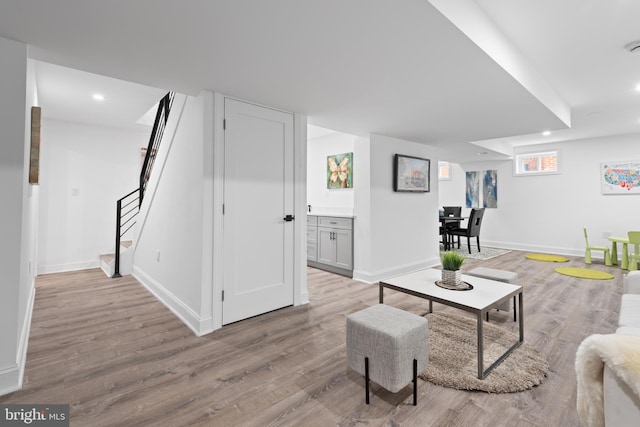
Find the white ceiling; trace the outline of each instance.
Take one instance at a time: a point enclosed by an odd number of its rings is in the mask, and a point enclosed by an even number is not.
[[[43,62],[35,61],[36,80],[38,89],[38,100],[45,119],[53,119],[83,123],[93,125],[122,128],[149,132],[153,121],[142,124],[138,123],[153,106],[166,94],[165,90],[154,88]],[[105,98],[100,101],[93,99],[93,94],[100,94]]]
[[[508,0],[476,0],[501,30],[535,66],[538,70],[572,109],[572,129],[555,132],[546,139],[537,134],[507,139],[513,145],[522,145],[545,141],[563,141],[609,135],[635,133],[640,132],[640,92],[636,88],[640,82],[640,50],[630,54],[624,47],[629,42],[640,40],[640,2],[633,0]]]
[[[640,53],[630,54],[622,46],[640,36],[640,2],[629,0],[459,0],[443,6],[444,0],[321,0],[229,0],[180,2],[169,0],[112,0],[108,2],[88,2],[84,0],[3,0],[0,4],[0,36],[28,43],[32,59],[157,88],[124,89],[109,102],[130,104],[133,97],[148,105],[145,94],[156,96],[170,89],[194,95],[205,89],[307,115],[311,124],[357,135],[377,133],[442,147],[444,156],[453,161],[477,160],[476,153],[485,149],[469,143],[475,141],[490,148],[615,134],[640,132],[639,93],[633,89],[640,80]],[[76,91],[91,91],[77,75],[61,97],[48,87],[46,71],[57,70],[48,64],[38,64],[41,99],[63,115],[75,114],[72,109],[64,111],[66,98]],[[478,37],[479,22],[491,25],[493,39]],[[561,112],[563,106],[571,109],[571,130]],[[546,129],[555,131],[547,138],[539,133]],[[535,89],[550,86],[547,96]],[[506,47],[500,59],[498,47]]]

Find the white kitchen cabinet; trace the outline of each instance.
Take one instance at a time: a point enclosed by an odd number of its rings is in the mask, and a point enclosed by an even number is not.
[[[314,243],[317,251],[315,253],[317,258],[313,260],[309,253],[310,247],[310,243],[308,239],[308,265],[334,272],[346,275],[351,277],[353,270],[353,219],[344,217],[317,216],[316,222],[317,224],[317,239]],[[310,230],[311,225],[308,224],[307,236],[313,234]]]

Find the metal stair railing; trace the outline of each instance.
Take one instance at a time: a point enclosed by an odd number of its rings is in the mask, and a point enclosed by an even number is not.
[[[169,115],[170,110],[175,96],[175,92],[170,92],[160,100],[153,127],[152,133],[147,147],[144,161],[139,180],[140,184],[139,191],[140,189],[139,204],[141,204],[143,200],[146,188],[156,157],[157,153]]]
[[[116,224],[115,258],[114,272],[112,278],[121,277],[120,271],[120,247],[122,238],[137,222],[136,218],[139,212],[139,189],[137,188],[117,201]]]
[[[139,187],[129,193],[117,201],[116,214],[116,231],[115,254],[115,261],[113,278],[121,277],[120,270],[120,245],[122,237],[136,224],[136,220],[144,195],[160,144],[163,136],[164,131],[175,96],[175,92],[168,92],[159,102],[150,139],[147,147],[145,157],[139,178]]]

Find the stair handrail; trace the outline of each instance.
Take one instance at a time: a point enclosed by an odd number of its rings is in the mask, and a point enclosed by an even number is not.
[[[139,179],[140,183],[139,192],[140,190],[139,203],[141,205],[150,176],[156,156],[164,131],[175,96],[175,92],[168,92],[159,102],[150,139],[147,148]]]
[[[139,179],[139,187],[124,196],[117,201],[116,214],[116,233],[114,271],[112,278],[121,277],[120,271],[120,249],[121,239],[136,223],[135,219],[138,214],[155,160],[158,149],[163,136],[164,131],[175,96],[175,92],[171,91],[166,94],[159,102],[153,127]],[[137,193],[136,197],[132,198],[125,202],[125,199],[129,198]],[[129,208],[133,204],[134,206],[123,213],[123,209]],[[121,230],[126,227],[124,231]]]

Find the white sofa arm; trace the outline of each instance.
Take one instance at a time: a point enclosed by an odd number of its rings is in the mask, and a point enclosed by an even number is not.
[[[623,292],[628,293],[640,294],[640,269],[635,271],[631,271],[626,275],[624,279]]]
[[[626,427],[637,426],[640,415],[640,399],[626,383],[616,376],[610,368],[606,364],[604,368],[603,385],[604,413],[605,426]]]

